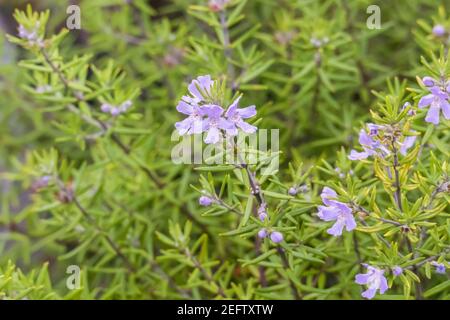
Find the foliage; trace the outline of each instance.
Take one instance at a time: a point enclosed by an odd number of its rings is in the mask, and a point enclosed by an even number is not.
[[[446,98],[441,98],[440,122],[431,124],[425,99],[436,85],[450,93],[450,19],[443,4],[424,0],[384,2],[381,6],[382,28],[373,30],[366,27],[368,1],[323,0],[319,1],[224,0],[121,1],[81,1],[82,30],[62,29],[67,17],[62,2],[49,1],[38,8],[20,5],[14,13],[16,23],[0,41],[0,174],[2,192],[0,211],[0,299],[360,299],[362,288],[354,279],[369,266],[383,270],[389,289],[377,299],[449,299],[450,281],[445,271],[450,250],[450,156],[450,122],[444,111]],[[191,80],[208,73],[214,79],[213,102],[226,108],[242,94],[241,105],[256,105],[257,117],[248,121],[260,129],[279,129],[279,150],[265,150],[256,164],[175,164],[170,158],[177,141],[173,126],[181,118],[175,109]],[[338,236],[329,235],[330,222],[322,221],[326,206],[350,211],[357,227]],[[73,291],[66,287],[68,265],[81,267],[81,287]],[[324,186],[335,190],[336,196],[324,200]],[[362,133],[369,134],[373,149],[360,141]],[[446,28],[445,36],[435,32],[436,25]],[[279,156],[279,169],[269,165]],[[350,154],[358,154],[361,159],[352,161]],[[197,203],[202,195],[211,201]],[[270,237],[277,231],[283,240]],[[434,78],[430,86],[425,77]],[[262,173],[269,166],[270,174]]]

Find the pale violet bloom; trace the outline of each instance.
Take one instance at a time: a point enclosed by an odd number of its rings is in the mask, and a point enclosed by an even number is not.
[[[363,274],[357,274],[355,278],[355,282],[360,285],[367,285],[367,290],[362,293],[362,297],[369,299],[373,299],[378,289],[380,294],[384,294],[388,288],[387,278],[384,275],[384,270],[365,264],[364,265],[367,269],[367,273]]]
[[[176,108],[179,112],[189,116],[180,122],[176,122],[175,126],[177,130],[180,135],[191,134],[198,134],[203,132],[204,125],[203,120],[206,113],[201,107],[197,105],[193,105],[189,104],[184,101],[180,101]]]
[[[362,160],[374,155],[381,155],[381,156],[390,154],[390,151],[379,141],[374,139],[375,136],[378,135],[379,130],[383,128],[381,126],[369,123],[367,126],[369,129],[369,135],[365,129],[361,129],[359,136],[359,141],[364,151],[359,152],[353,149],[348,157],[351,160]]]
[[[189,84],[188,88],[190,95],[183,96],[176,108],[180,113],[187,115],[186,119],[175,123],[175,127],[180,135],[200,134],[206,132],[204,140],[206,144],[215,144],[222,140],[225,133],[228,137],[237,135],[239,130],[248,133],[253,133],[258,129],[243,120],[252,117],[257,114],[255,106],[239,109],[238,105],[240,97],[235,100],[229,107],[224,116],[224,109],[214,101],[218,99],[212,91],[215,81],[213,81],[209,75],[205,76],[201,76],[195,79]],[[121,107],[128,107],[128,105],[124,105]]]
[[[323,202],[326,206],[318,206],[319,211],[317,215],[321,219],[325,221],[335,221],[334,225],[329,229],[327,231],[328,234],[335,236],[341,236],[344,228],[345,227],[347,231],[351,231],[356,228],[356,222],[353,215],[350,207],[346,204],[332,199],[336,199],[337,195],[335,191],[328,187],[324,187],[321,196]]]
[[[226,118],[234,125],[231,129],[227,130],[227,134],[234,136],[238,134],[238,127],[245,133],[251,134],[257,131],[257,127],[246,123],[243,119],[251,118],[256,115],[256,108],[254,105],[239,109],[238,106],[241,96],[239,96],[229,107],[225,114]]]
[[[233,124],[229,121],[222,117],[223,111],[222,107],[215,105],[206,105],[202,107],[207,118],[204,120],[204,124],[203,129],[207,134],[204,140],[208,144],[214,144],[220,141],[222,137],[221,130],[227,131],[233,128]]]
[[[418,106],[421,110],[429,105],[429,109],[426,116],[425,121],[436,125],[439,124],[439,118],[441,109],[444,116],[446,120],[450,119],[450,112],[449,93],[443,90],[437,86],[433,86],[428,88],[431,93],[423,97],[419,101]]]

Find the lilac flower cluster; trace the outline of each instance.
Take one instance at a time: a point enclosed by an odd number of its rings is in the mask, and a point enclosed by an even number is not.
[[[337,193],[332,189],[328,187],[324,187],[321,196],[324,206],[318,206],[319,211],[317,215],[321,219],[325,221],[336,221],[332,227],[326,231],[327,233],[334,236],[341,236],[344,228],[345,227],[347,231],[351,231],[356,228],[356,222],[352,213],[352,209],[346,204],[342,202],[333,199],[337,199]]]
[[[368,130],[362,128],[359,135],[359,142],[362,147],[364,151],[360,152],[355,150],[351,150],[350,155],[347,157],[351,160],[362,160],[367,158],[370,156],[376,156],[385,157],[391,153],[385,144],[378,139],[378,136],[381,131],[385,130],[385,126],[369,123],[367,125]],[[406,155],[407,151],[413,146],[416,140],[417,136],[407,136],[400,144],[399,151],[402,155]]]
[[[239,109],[238,107],[241,96],[234,100],[225,113],[223,108],[217,104],[216,99],[213,95],[212,90],[215,83],[208,74],[205,76],[200,76],[196,79],[192,81],[188,87],[190,94],[189,96],[183,96],[176,108],[179,112],[188,116],[187,118],[175,124],[177,131],[181,135],[199,134],[205,132],[206,136],[204,140],[206,144],[214,144],[222,140],[223,134],[230,136],[238,135],[239,129],[248,134],[255,133],[258,128],[243,121],[256,115],[256,108],[254,105],[244,108]]]
[[[113,116],[117,116],[121,114],[126,112],[132,105],[132,101],[128,100],[126,100],[126,101],[119,105],[120,106],[115,106],[108,103],[103,103],[101,106],[101,111],[104,113],[109,113]]]
[[[431,77],[426,76],[422,80],[423,84],[427,87],[430,92],[429,94],[424,96],[419,100],[418,106],[421,110],[429,105],[429,109],[426,116],[425,121],[432,123],[436,125],[439,124],[440,113],[441,109],[445,119],[450,120],[450,105],[449,101],[450,97],[450,81],[439,81]]]

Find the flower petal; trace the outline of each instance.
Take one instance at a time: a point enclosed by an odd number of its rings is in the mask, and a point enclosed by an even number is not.
[[[317,215],[321,220],[327,221],[331,221],[336,220],[339,215],[340,212],[339,211],[337,208],[331,207],[320,206],[318,207],[319,211]]]
[[[242,118],[245,119],[250,118],[256,115],[257,114],[256,107],[257,106],[254,105],[239,109],[237,111]]]
[[[346,229],[347,231],[351,231],[356,228],[357,225],[355,220],[352,214],[349,214],[345,216],[345,221]]]
[[[439,124],[439,113],[440,109],[439,106],[432,104],[429,109],[427,113],[427,115],[425,119],[426,122],[432,123],[436,125]]]
[[[339,220],[331,227],[331,228],[327,230],[327,233],[334,236],[341,236],[344,226],[344,222]]]
[[[432,94],[428,94],[420,99],[418,105],[419,108],[423,108],[429,105],[433,102],[434,98],[434,95]]]
[[[364,274],[357,274],[355,277],[355,283],[361,285],[367,284],[369,280],[370,274],[368,273]]]
[[[207,136],[205,137],[204,142],[207,144],[214,144],[220,141],[220,130],[215,127],[211,127],[207,132]]]
[[[237,126],[242,129],[245,133],[250,134],[255,133],[257,131],[257,127],[249,124],[243,121],[240,121],[236,123]]]
[[[363,297],[368,299],[372,299],[375,295],[376,293],[376,289],[370,288],[368,289],[361,294],[362,296]]]
[[[194,110],[193,106],[189,104],[184,101],[180,101],[176,108],[178,112],[188,115],[191,115],[194,111]]]
[[[448,120],[450,120],[450,103],[448,101],[444,101],[441,105],[441,108],[445,118]]]
[[[351,150],[351,152],[349,156],[348,155],[348,159],[353,160],[361,160],[365,159],[369,157],[369,154],[366,152],[358,152],[355,150]]]
[[[379,291],[380,289],[380,294],[384,294],[387,291],[388,287],[387,279],[382,275],[380,277],[380,286]]]

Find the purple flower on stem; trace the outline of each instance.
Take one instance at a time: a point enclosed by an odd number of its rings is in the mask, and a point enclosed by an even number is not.
[[[335,191],[328,187],[324,187],[321,196],[323,202],[326,206],[319,206],[318,217],[325,221],[336,221],[334,225],[329,229],[327,231],[328,234],[335,236],[341,236],[344,228],[344,226],[348,232],[356,228],[356,223],[352,211],[347,204],[334,200],[330,200],[338,197]]]
[[[378,289],[380,294],[384,294],[388,287],[387,279],[384,275],[384,270],[376,268],[366,264],[363,265],[367,268],[367,273],[363,274],[357,274],[355,278],[355,282],[360,285],[367,285],[367,290],[362,293],[362,297],[369,299],[372,299],[375,295]]]
[[[283,241],[283,235],[279,232],[275,231],[271,233],[270,236],[271,241],[275,243],[279,243]]]
[[[229,107],[225,114],[226,118],[232,123],[232,128],[227,130],[227,134],[234,136],[238,134],[238,127],[244,132],[250,134],[255,133],[258,127],[246,123],[243,119],[251,118],[256,115],[256,108],[254,105],[244,108],[239,109],[238,107],[239,101],[242,96],[239,96]]]
[[[402,274],[403,273],[403,269],[399,266],[394,266],[392,269],[392,271],[394,275],[394,276],[398,276]]]
[[[441,37],[445,35],[446,31],[444,26],[440,25],[435,25],[432,30],[433,35],[437,37]]]
[[[207,196],[201,196],[199,199],[199,203],[201,206],[205,206],[206,207],[211,205],[214,201],[214,200]]]
[[[390,154],[390,152],[381,142],[374,139],[374,138],[382,127],[374,124],[369,123],[367,126],[369,129],[369,135],[365,129],[361,129],[359,136],[359,141],[364,151],[362,152],[358,152],[353,149],[348,157],[351,160],[360,160],[365,159],[371,156],[379,154],[383,155],[384,154]]]
[[[450,119],[450,105],[448,101],[449,99],[449,93],[444,91],[438,86],[434,86],[427,88],[431,93],[423,97],[419,100],[418,107],[421,109],[430,106],[426,116],[425,121],[436,125],[439,124],[439,120],[440,110],[442,110],[444,116],[447,120]]]
[[[438,261],[434,261],[430,264],[433,265],[435,268],[436,273],[441,274],[446,274],[446,268],[444,264],[440,263],[436,262]]]
[[[204,140],[206,144],[214,144],[220,141],[222,135],[220,130],[226,131],[231,129],[233,125],[231,122],[222,117],[223,110],[220,106],[214,105],[206,105],[202,107],[207,117],[204,121],[204,125],[203,129],[207,134]]]

